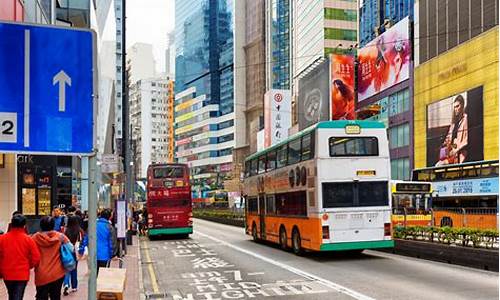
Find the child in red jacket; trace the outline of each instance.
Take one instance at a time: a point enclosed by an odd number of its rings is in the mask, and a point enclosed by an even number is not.
[[[9,294],[9,300],[22,300],[26,286],[30,276],[30,269],[37,267],[40,261],[40,253],[37,246],[30,236],[26,235],[26,218],[21,214],[17,214],[12,217],[9,231],[0,237],[0,271]]]

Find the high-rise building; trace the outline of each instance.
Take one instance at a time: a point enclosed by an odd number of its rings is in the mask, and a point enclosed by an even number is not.
[[[170,32],[169,34],[168,32],[167,43],[167,47],[165,51],[165,73],[169,75],[174,75],[175,73],[175,34],[174,32]]]
[[[233,46],[233,0],[177,0],[175,4],[175,40],[176,44],[175,75],[175,118],[176,158],[178,162],[190,164],[194,191],[210,188],[221,188],[224,180],[228,178],[233,167],[232,162],[232,153],[235,145],[234,136],[235,132],[234,119]]]
[[[9,21],[15,21],[22,22],[24,19],[24,1],[20,0],[4,0],[0,5],[0,20]]]
[[[168,138],[169,125],[168,116],[169,85],[171,81],[169,78],[150,78],[148,79],[142,79],[132,84],[129,91],[130,115],[130,124],[132,135],[132,140],[135,141],[135,153],[133,153],[134,160],[135,172],[137,178],[147,178],[147,167],[152,163],[166,163],[168,160],[168,147],[169,143]]]
[[[293,71],[293,78],[296,79],[316,61],[320,58],[328,55],[331,53],[353,53],[352,48],[356,48],[357,40],[357,1],[353,0],[343,1],[319,0],[305,0],[301,1],[293,1],[292,17],[293,23],[292,31],[293,39],[292,55]]]
[[[268,70],[267,73],[267,89],[290,89],[290,60],[291,56],[290,47],[291,42],[290,27],[291,23],[290,2],[289,0],[271,0],[266,2],[266,20],[265,20],[267,35],[266,43],[267,51]]]
[[[414,0],[364,0],[360,2],[359,15],[359,43],[361,47],[364,46],[376,37],[384,32],[388,26],[395,24],[408,16],[413,20]]]
[[[130,83],[134,83],[140,80],[155,77],[156,73],[155,68],[156,67],[154,58],[153,53],[153,47],[151,44],[141,43],[136,43],[127,50],[127,63],[130,67]]]

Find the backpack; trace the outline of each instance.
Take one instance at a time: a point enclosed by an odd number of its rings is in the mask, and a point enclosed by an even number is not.
[[[61,241],[60,254],[62,264],[65,270],[69,272],[70,271],[74,270],[76,267],[76,260],[74,256],[74,248],[71,242],[64,243],[64,241]]]

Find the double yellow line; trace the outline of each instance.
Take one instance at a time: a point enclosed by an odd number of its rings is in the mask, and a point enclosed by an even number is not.
[[[154,293],[159,293],[159,289],[156,275],[154,270],[149,251],[149,246],[146,240],[147,239],[143,239],[143,245],[142,247],[144,250],[146,261],[148,265],[148,271],[150,276],[152,288]]]

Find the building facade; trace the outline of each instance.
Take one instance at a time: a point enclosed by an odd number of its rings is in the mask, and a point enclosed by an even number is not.
[[[414,0],[365,0],[360,2],[359,15],[359,43],[360,47],[364,46],[386,30],[384,24],[388,25],[395,24],[408,16],[413,20]]]
[[[135,150],[133,154],[136,177],[142,179],[147,178],[147,169],[150,164],[155,163],[166,163],[168,160],[168,154],[169,140],[168,136],[169,126],[168,114],[169,88],[170,82],[169,78],[152,78],[140,80],[132,84],[129,91],[130,115],[130,125],[132,133],[132,140],[135,141]]]
[[[4,0],[0,5],[0,20],[11,21],[15,21],[22,22],[24,19],[24,1],[20,0]]]
[[[153,47],[151,44],[141,43],[136,43],[127,49],[127,65],[130,70],[129,79],[130,83],[134,83],[140,80],[156,77],[156,72],[155,70],[156,66],[153,54]]]
[[[314,0],[306,0],[302,1],[293,1],[293,26],[292,30],[293,34],[293,49],[292,53],[293,73],[294,80],[303,72],[309,68],[319,58],[327,56],[331,53],[351,53],[352,48],[356,48],[357,40],[357,1],[350,0],[346,1]]]
[[[272,0],[270,1],[265,1],[266,9],[266,17],[265,22],[267,34],[266,42],[268,67],[267,77],[267,89],[290,89],[291,63],[290,64],[291,53],[291,6],[289,0]]]
[[[176,149],[175,157],[178,162],[190,164],[193,183],[193,189],[201,195],[201,191],[211,189],[219,189],[223,187],[223,181],[230,178],[233,167],[232,160],[233,149],[235,145],[234,136],[234,113],[235,109],[234,96],[233,55],[233,1],[225,0],[213,0],[195,1],[177,0],[175,8],[175,38],[176,44],[175,91],[176,91],[174,108]]]

